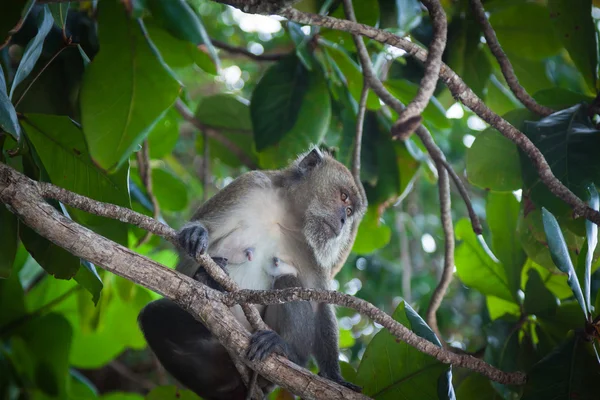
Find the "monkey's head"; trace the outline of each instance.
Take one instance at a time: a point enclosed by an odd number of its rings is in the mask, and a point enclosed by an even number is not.
[[[291,203],[296,211],[301,212],[302,222],[302,231],[309,245],[313,248],[317,260],[323,268],[331,268],[341,255],[343,249],[350,245],[352,226],[360,222],[366,207],[366,199],[363,199],[350,171],[341,163],[328,154],[315,149],[300,156],[289,168]]]

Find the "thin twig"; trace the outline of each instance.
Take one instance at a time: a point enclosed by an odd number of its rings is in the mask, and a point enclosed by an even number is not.
[[[543,116],[547,116],[555,112],[554,110],[545,106],[541,105],[534,100],[520,84],[510,61],[504,52],[499,42],[494,30],[486,16],[484,8],[480,0],[471,0],[472,9],[481,27],[488,46],[498,62],[503,75],[509,87],[513,93],[526,108],[535,113]]]
[[[221,134],[214,128],[204,124],[196,118],[183,102],[181,99],[177,99],[174,106],[184,119],[189,122],[201,131],[205,132],[208,137],[216,140],[226,147],[231,153],[235,154],[244,165],[251,169],[257,169],[258,167],[254,161],[240,148],[235,143],[225,136]]]
[[[367,198],[366,195],[365,190],[360,177],[361,165],[361,156],[362,140],[367,101],[369,89],[368,83],[365,79],[358,105],[355,141],[353,150],[352,169],[352,173],[355,183],[359,189],[362,198],[365,203]]]
[[[150,163],[149,145],[147,138],[143,143],[141,150],[136,153],[136,157],[138,166],[138,170],[142,183],[145,188],[147,194],[151,201],[153,209],[153,219],[158,220],[160,216],[160,206],[153,192],[152,175],[152,171]],[[152,232],[146,231],[145,235],[140,239],[136,245],[138,247],[148,242],[152,235]]]
[[[463,182],[458,175],[454,170],[450,164],[445,160],[439,160],[444,165],[461,196],[467,208],[468,213],[471,223],[472,229],[476,235],[482,234],[483,230],[481,223],[478,216],[475,212],[469,195],[465,186]]]
[[[212,44],[216,47],[230,53],[235,54],[240,54],[245,56],[253,60],[258,61],[276,61],[280,60],[291,53],[277,53],[255,54],[245,48],[241,47],[234,46],[224,42],[218,40],[212,39]]]
[[[444,63],[440,70],[440,77],[447,86],[455,98],[496,129],[503,135],[518,145],[521,149],[531,160],[538,173],[540,179],[554,195],[573,208],[574,213],[600,225],[600,212],[591,208],[560,181],[553,173],[543,154],[528,137],[491,110],[465,83],[458,75]],[[360,35],[404,50],[410,55],[423,62],[427,59],[427,51],[417,44],[393,34],[367,25],[345,20],[303,12],[292,8],[286,8],[277,13],[277,14],[295,22],[308,25],[316,25]]]
[[[433,27],[433,36],[427,57],[424,63],[424,75],[421,81],[416,95],[399,116],[397,122],[393,125],[392,132],[395,136],[405,139],[416,130],[422,120],[421,115],[432,97],[436,87],[442,62],[442,57],[446,45],[447,35],[447,21],[445,12],[438,0],[423,0],[423,2],[429,10]],[[347,19],[352,21],[356,21],[355,17]],[[351,0],[343,0],[347,3]]]

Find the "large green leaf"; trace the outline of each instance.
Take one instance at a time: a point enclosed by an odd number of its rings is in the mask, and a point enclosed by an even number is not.
[[[438,129],[449,129],[451,126],[450,121],[445,116],[446,111],[440,103],[435,97],[432,97],[426,108],[421,115],[425,124],[430,125]],[[416,96],[418,89],[418,85],[405,80],[388,80],[383,84],[394,96],[403,103],[407,104]]]
[[[124,9],[115,1],[105,1],[99,4],[98,13],[99,37],[101,50],[85,71],[80,97],[83,128],[91,156],[95,163],[104,169],[113,171],[118,169],[145,138],[153,126],[173,103],[179,92],[179,85],[162,66],[148,45],[136,22],[129,19]]]
[[[181,118],[178,112],[174,108],[170,108],[163,116],[153,127],[149,134],[147,139],[149,148],[150,158],[155,159],[163,158],[165,156],[171,153],[175,146],[179,137],[179,122]]]
[[[37,114],[28,114],[22,124],[28,138],[33,145],[40,160],[49,176],[52,183],[58,186],[77,193],[100,201],[125,207],[129,207],[129,198],[127,178],[128,174],[128,167],[124,166],[114,174],[110,175],[96,166],[90,157],[82,132],[68,117]],[[127,225],[114,219],[109,219],[86,213],[77,209],[67,208],[74,220],[85,225],[96,232],[121,244],[126,244],[127,236]]]
[[[463,380],[457,388],[456,395],[457,393],[457,399],[462,400],[501,400],[501,395],[494,391],[489,379],[478,373],[471,373]]]
[[[524,311],[529,315],[541,316],[554,314],[558,306],[556,297],[545,286],[539,273],[534,269],[529,269],[529,278],[526,285],[525,290]]]
[[[267,148],[259,154],[259,163],[262,168],[279,168],[285,165],[298,154],[307,150],[310,146],[319,144],[325,136],[331,120],[331,101],[325,77],[316,69],[308,75],[308,87],[297,114],[296,122],[280,141],[275,145]],[[254,128],[256,142],[257,128],[253,111],[254,98],[250,108]],[[269,115],[261,124],[273,122],[277,115]]]
[[[154,168],[152,171],[153,192],[157,199],[161,208],[166,211],[181,211],[187,206],[188,200],[188,193],[186,185],[173,173],[165,169],[159,168]],[[132,174],[132,178],[137,184],[141,186],[141,181],[139,180],[139,176],[136,169]]]
[[[380,221],[379,213],[375,206],[370,206],[362,220],[358,230],[356,239],[353,246],[352,251],[358,254],[368,254],[387,245],[391,238],[391,228],[387,225]]]
[[[534,366],[529,373],[522,400],[552,399],[559,400],[594,400],[598,398],[598,376],[600,372],[600,367],[593,354],[592,343],[583,340],[577,335],[570,334],[566,341],[558,348]]]
[[[352,0],[354,11],[358,22],[371,26],[376,26],[379,20],[380,13],[378,0]],[[349,33],[336,30],[322,29],[321,34],[323,37],[333,42],[343,45],[346,49],[354,51],[355,49],[352,37]],[[330,15],[335,18],[346,19],[343,7],[340,1]]]
[[[70,2],[66,1],[67,2],[62,2],[58,3],[50,4],[48,6],[52,14],[54,21],[54,23],[58,25],[64,31],[66,25],[68,13],[70,5]]]
[[[7,94],[4,72],[0,64],[0,132],[8,132],[17,141],[20,139],[21,131],[15,109],[10,100]]]
[[[507,301],[494,296],[489,295],[485,297],[490,320],[494,321],[505,316],[513,316],[517,319],[520,315],[521,311],[519,304],[513,301]]]
[[[546,7],[538,4],[530,3],[523,3],[514,6],[501,9],[496,12],[491,13],[490,22],[496,33],[499,41],[505,51],[511,54],[526,58],[539,59],[551,56],[555,54],[560,50],[561,46],[552,26]]]
[[[593,149],[600,148],[600,130],[596,129],[589,117],[586,104],[580,104],[570,108],[559,111],[537,122],[525,122],[523,131],[540,150],[544,155],[556,177],[578,196],[583,197],[587,196],[587,184],[592,183],[600,183],[600,159]],[[536,206],[545,207],[558,215],[566,213],[568,209],[565,203],[554,196],[539,178],[538,172],[533,166],[529,158],[522,154],[522,173],[524,184],[524,195],[528,195]]]
[[[545,287],[559,299],[562,300],[573,297],[573,295],[568,283],[567,275],[557,269],[549,270],[549,269],[537,264],[530,259],[529,258],[526,262],[522,272],[522,290],[525,291],[530,274],[529,270],[535,270],[542,280]]]
[[[17,217],[8,210],[4,204],[0,204],[0,278],[6,278],[10,276],[17,251],[18,247],[18,222]]]
[[[26,47],[12,82],[9,98],[12,98],[15,88],[31,73],[42,52],[44,41],[46,37],[53,25],[53,17],[47,5],[45,4],[37,16],[37,25],[38,31],[34,38],[30,41]]]
[[[521,271],[526,258],[518,237],[514,233],[516,232],[519,215],[520,204],[512,193],[492,193],[488,194],[486,209],[486,215],[488,224],[492,234],[492,246],[494,253],[503,265],[505,269],[509,287],[514,298],[520,289]]]
[[[583,76],[589,88],[589,90],[595,92],[596,86],[597,50],[594,22],[592,18],[592,0],[580,0],[576,1],[568,0],[548,0],[548,12],[552,23],[558,36],[575,64]]]
[[[585,315],[587,316],[587,308],[579,282],[577,278],[575,270],[569,254],[568,248],[557,220],[549,211],[544,208],[542,210],[542,217],[548,245],[552,258],[556,266],[562,271],[568,275],[568,282],[573,292]]]
[[[595,99],[592,97],[563,88],[557,87],[553,87],[553,88],[541,90],[535,93],[533,97],[538,103],[554,109],[562,109],[569,108],[577,104],[584,102],[590,103]]]
[[[398,340],[386,330],[381,330],[370,342],[363,356],[357,372],[356,383],[362,387],[364,394],[377,400],[386,399],[400,400],[405,399],[450,399],[455,397],[452,388],[448,386],[447,375],[450,367],[441,363],[434,358],[421,352],[404,342]],[[406,307],[404,302],[401,302],[394,313],[393,318],[422,337],[432,335],[431,331],[424,328],[424,324],[417,319],[414,312]]]
[[[455,231],[457,239],[463,242],[457,247],[455,256],[456,272],[458,276],[464,284],[477,290],[486,295],[490,295],[498,297],[507,301],[513,301],[513,298],[504,266],[491,255],[483,246],[473,231],[469,219],[462,219],[456,224]]]

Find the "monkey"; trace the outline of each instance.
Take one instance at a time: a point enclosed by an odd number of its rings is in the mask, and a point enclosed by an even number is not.
[[[223,290],[195,260],[195,256],[206,253],[243,289],[263,290],[296,287],[328,289],[332,275],[345,262],[356,236],[357,228],[365,212],[367,204],[348,169],[329,154],[315,148],[300,156],[287,167],[279,170],[250,171],[242,174],[204,203],[176,235],[181,249],[177,270],[217,290]],[[148,344],[167,371],[182,384],[203,398],[212,400],[245,399],[246,388],[227,351],[202,323],[168,299],[160,299],[150,303],[141,311],[138,320]],[[319,368],[319,375],[356,391],[362,389],[344,380],[340,372],[337,322],[332,305],[324,303],[298,301],[289,303],[257,307],[266,323],[272,329],[253,332],[246,356],[251,360],[263,360],[273,353],[281,354],[300,366],[305,366],[312,354]],[[231,310],[244,326],[251,328],[238,305]],[[258,383],[263,390],[271,390],[273,385],[263,379]]]

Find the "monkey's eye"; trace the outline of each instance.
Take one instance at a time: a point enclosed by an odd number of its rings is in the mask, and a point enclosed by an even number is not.
[[[345,202],[348,200],[348,195],[346,193],[342,192],[341,195],[341,199],[344,203]]]
[[[347,207],[346,209],[346,213],[348,217],[352,215],[353,211],[351,207]]]

